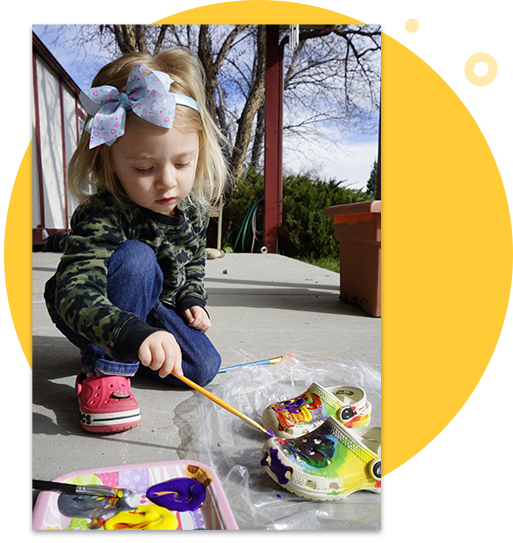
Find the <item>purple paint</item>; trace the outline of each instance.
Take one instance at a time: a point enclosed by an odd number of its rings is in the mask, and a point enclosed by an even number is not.
[[[271,430],[267,430],[267,434],[271,437],[275,437],[275,433]]]
[[[147,489],[146,494],[147,498],[157,505],[172,511],[195,511],[203,505],[206,495],[206,490],[204,485],[197,480],[186,477],[172,479],[155,485]]]
[[[279,483],[283,485],[287,484],[289,482],[290,474],[292,474],[292,468],[288,466],[284,466],[278,456],[278,450],[272,448],[269,453],[266,451],[261,461],[261,465],[270,469],[276,476]],[[270,458],[270,463],[267,462],[268,458]],[[289,478],[285,477],[289,473]]]
[[[308,401],[302,396],[291,400],[287,400],[279,403],[272,407],[273,410],[278,411],[287,411],[291,413],[299,414],[302,408]]]

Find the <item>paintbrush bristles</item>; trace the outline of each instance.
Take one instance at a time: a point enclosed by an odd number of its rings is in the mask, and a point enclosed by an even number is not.
[[[262,426],[252,419],[239,411],[234,407],[212,393],[203,388],[184,376],[178,377],[181,381],[185,383],[228,411],[237,416],[257,429],[269,436],[268,432]]]
[[[262,426],[252,419],[243,414],[239,412],[234,408],[232,408],[233,410],[232,412],[229,408],[229,411],[238,416],[243,420],[251,425],[257,429],[268,435],[268,432]]]

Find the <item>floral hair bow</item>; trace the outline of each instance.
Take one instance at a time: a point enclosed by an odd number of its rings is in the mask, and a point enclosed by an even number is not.
[[[131,71],[127,80],[126,93],[118,91],[115,87],[106,85],[89,89],[81,92],[80,97],[81,102],[85,109],[92,117],[84,129],[91,134],[89,148],[91,149],[104,143],[109,146],[113,144],[115,140],[124,134],[126,111],[131,110],[141,118],[156,125],[168,128],[172,127],[177,104],[188,106],[202,114],[201,109],[195,100],[187,96],[169,92],[170,85],[173,81],[168,74],[158,71],[154,71],[144,65],[136,65]]]

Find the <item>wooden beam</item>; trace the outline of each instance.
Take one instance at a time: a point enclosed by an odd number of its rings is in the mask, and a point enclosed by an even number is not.
[[[279,27],[275,25],[266,25],[266,75],[265,98],[265,154],[264,177],[265,181],[264,194],[264,244],[269,253],[278,253],[278,230],[281,223],[282,150],[282,134],[283,130],[282,109],[283,84],[280,75],[280,64]]]

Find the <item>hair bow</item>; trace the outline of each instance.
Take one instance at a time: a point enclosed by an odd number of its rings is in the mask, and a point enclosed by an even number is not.
[[[158,71],[154,71],[144,65],[136,65],[131,71],[128,78],[125,92],[119,92],[115,87],[107,85],[92,88],[81,92],[80,99],[85,109],[92,117],[86,125],[85,130],[90,133],[90,149],[102,144],[112,145],[116,139],[122,136],[125,130],[126,111],[131,110],[141,118],[154,124],[167,128],[172,128],[177,103],[193,108],[201,114],[201,110],[197,102],[190,97],[169,92],[170,85],[173,81],[168,74]]]

